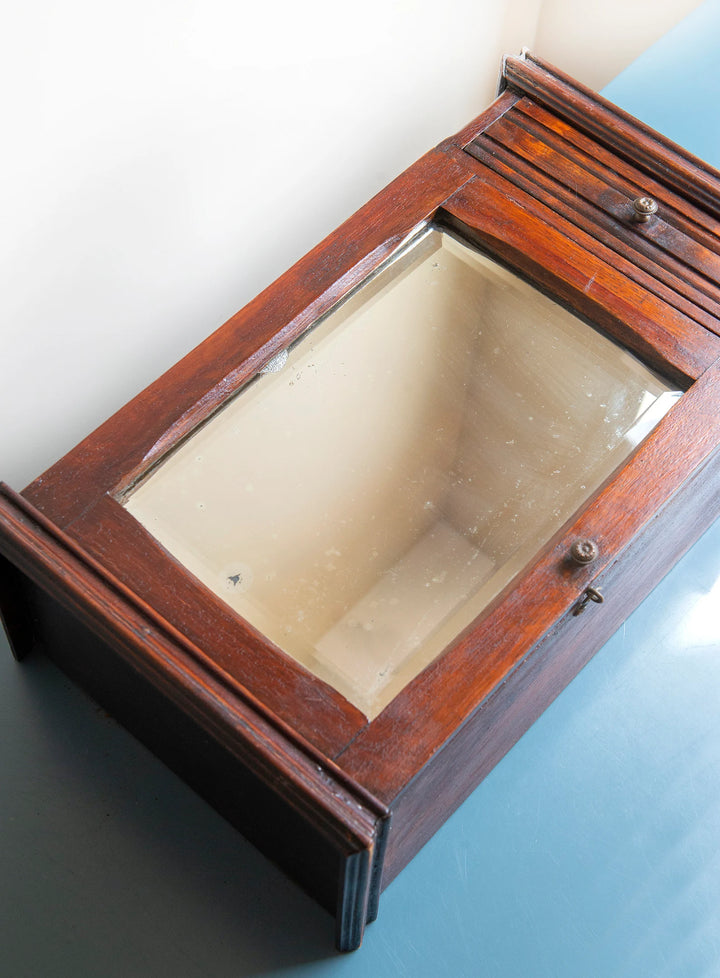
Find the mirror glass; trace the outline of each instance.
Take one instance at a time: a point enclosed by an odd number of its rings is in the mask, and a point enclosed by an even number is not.
[[[439,229],[430,228],[302,337],[160,463],[122,500],[127,509],[181,564],[287,654],[334,687],[371,719],[459,634],[633,450],[680,395],[630,353],[502,267]]]

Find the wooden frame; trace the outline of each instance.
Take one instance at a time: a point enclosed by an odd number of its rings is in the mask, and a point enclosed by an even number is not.
[[[487,112],[420,160],[236,316],[18,495],[4,486],[0,495],[0,599],[8,635],[18,658],[38,644],[336,915],[338,948],[355,949],[385,887],[720,512],[720,176],[543,62],[528,56],[504,64],[505,90]],[[304,670],[192,577],[118,503],[123,491],[247,382],[267,362],[381,265],[407,237],[428,221],[459,233],[601,328],[686,391],[677,406],[484,612],[372,722],[334,690]],[[567,560],[572,541],[580,536],[597,540],[601,556],[585,568]],[[643,226],[633,221],[632,200],[645,193],[660,203],[659,217]],[[605,605],[577,618],[571,611],[590,584],[604,588]]]

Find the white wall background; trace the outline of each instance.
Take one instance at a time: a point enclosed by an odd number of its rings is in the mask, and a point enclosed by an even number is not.
[[[0,39],[0,80],[3,96],[0,165],[0,477],[19,489],[256,294],[424,151],[476,115],[493,97],[501,56],[527,46],[593,87],[600,87],[698,3],[694,0],[370,0],[360,5],[331,0],[251,4],[228,0],[28,1],[6,9]]]

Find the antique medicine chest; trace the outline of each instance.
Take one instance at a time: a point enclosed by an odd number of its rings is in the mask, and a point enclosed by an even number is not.
[[[529,56],[505,62],[503,93],[481,117],[421,159],[271,287],[19,495],[4,487],[0,499],[1,602],[6,628],[18,658],[38,644],[336,916],[338,947],[355,949],[385,887],[720,512],[720,176],[546,64]]]

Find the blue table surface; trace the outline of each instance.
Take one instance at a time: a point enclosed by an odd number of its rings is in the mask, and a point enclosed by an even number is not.
[[[697,978],[720,974],[720,521],[686,556],[382,896],[379,920],[368,929],[362,951],[345,957],[332,953],[332,921],[159,763],[39,655],[19,667],[0,648],[0,883],[0,973],[14,978],[267,975],[390,976],[481,976],[545,978]],[[720,74],[716,69],[720,0],[704,3],[607,87],[606,96],[705,159],[720,167]]]

